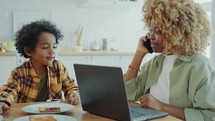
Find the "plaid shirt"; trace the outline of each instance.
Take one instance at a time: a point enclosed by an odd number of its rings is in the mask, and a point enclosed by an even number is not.
[[[38,93],[38,91],[40,84],[41,79],[36,73],[32,64],[30,60],[21,65],[21,66],[14,69],[11,74],[8,80],[7,84],[3,85],[3,86],[0,93],[0,101],[5,102],[10,105],[10,104],[14,102],[21,103],[30,102],[34,102]],[[74,91],[79,89],[77,87],[74,83],[74,79],[73,81],[68,75],[68,73],[66,69],[62,63],[56,60],[53,63],[52,67],[47,67],[48,72],[48,76],[47,83],[49,94],[49,98],[58,99],[62,98],[61,97],[61,91],[64,91],[65,96],[66,100],[70,94]]]

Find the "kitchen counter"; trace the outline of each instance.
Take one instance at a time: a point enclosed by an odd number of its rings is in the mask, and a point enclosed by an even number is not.
[[[65,52],[59,52],[59,56],[133,56],[134,54],[134,52],[119,51],[88,51],[74,52],[67,52],[63,51]]]
[[[74,52],[70,52],[62,51],[58,53],[60,57],[61,56],[133,56],[134,54],[134,52],[118,51],[88,51]],[[13,52],[0,52],[0,56],[16,56],[16,52],[15,51]]]
[[[10,51],[12,52],[0,52],[0,56],[16,56],[16,52],[14,51]]]

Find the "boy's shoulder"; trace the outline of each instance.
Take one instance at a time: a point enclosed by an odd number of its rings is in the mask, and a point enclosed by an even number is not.
[[[61,69],[65,68],[65,67],[62,62],[58,60],[54,60],[52,66],[49,67],[56,69]]]
[[[30,62],[30,60],[28,60],[24,62],[20,65],[15,68],[17,69],[26,68],[30,68],[28,69],[32,68],[32,66]]]
[[[59,65],[57,66],[62,65],[64,64],[62,62],[58,60],[54,60],[53,62],[53,66]]]

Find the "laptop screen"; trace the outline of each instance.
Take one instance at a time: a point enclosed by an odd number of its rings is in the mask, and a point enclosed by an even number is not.
[[[161,117],[168,115],[167,113],[159,111],[143,108],[139,106],[132,106],[132,109],[136,109],[132,111],[131,110],[131,106],[128,106],[128,104],[124,83],[124,79],[121,68],[120,67],[116,67],[98,66],[92,65],[74,64],[74,67],[80,94],[83,111],[84,110],[94,114],[110,118],[121,121],[129,121],[135,119],[136,121],[141,120],[151,119]],[[131,112],[138,112],[136,113],[129,113]],[[131,114],[135,114],[131,116],[130,117]]]
[[[80,93],[81,101],[83,110],[87,111],[91,113],[107,117],[118,120],[129,121],[130,121],[130,119],[128,105],[124,84],[122,72],[121,68],[115,67],[105,67],[101,66],[85,65],[74,64],[74,67],[78,85]]]

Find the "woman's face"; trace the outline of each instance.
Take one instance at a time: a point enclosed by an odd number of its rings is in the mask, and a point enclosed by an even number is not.
[[[164,49],[163,42],[165,40],[165,36],[163,35],[161,30],[154,25],[154,20],[152,19],[150,27],[150,31],[147,36],[151,41],[151,47],[152,47],[154,52],[158,53],[162,53]]]

